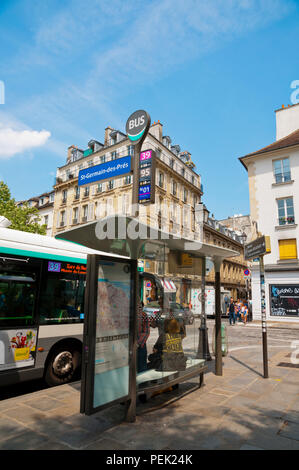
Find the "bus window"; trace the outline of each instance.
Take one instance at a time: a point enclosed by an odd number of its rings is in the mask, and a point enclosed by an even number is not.
[[[84,321],[84,301],[85,275],[77,273],[84,271],[71,272],[61,266],[59,272],[48,271],[47,267],[44,271],[43,282],[41,287],[40,300],[40,324],[51,324],[74,323],[79,323]]]
[[[28,274],[22,276],[18,272],[16,276],[12,275],[7,275],[0,273],[0,327],[13,326],[15,325],[20,326],[29,326],[34,324],[34,309],[36,297],[36,287],[34,278],[29,276]]]

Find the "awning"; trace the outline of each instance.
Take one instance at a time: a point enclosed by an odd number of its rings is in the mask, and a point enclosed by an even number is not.
[[[164,278],[163,280],[162,278],[163,289],[164,287],[164,293],[175,293],[176,291],[176,287],[174,283],[174,282],[169,279]]]

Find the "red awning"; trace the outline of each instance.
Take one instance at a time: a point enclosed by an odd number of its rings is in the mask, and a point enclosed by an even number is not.
[[[163,289],[164,287],[164,292],[169,293],[177,292],[176,291],[176,287],[174,283],[174,282],[169,279],[164,278],[163,280],[162,278]]]

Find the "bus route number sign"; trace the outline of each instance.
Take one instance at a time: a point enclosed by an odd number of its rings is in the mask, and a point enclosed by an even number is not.
[[[48,264],[48,272],[56,272],[60,273],[61,271],[61,263],[57,262],[55,262],[49,261]]]
[[[139,160],[139,173],[138,177],[139,183],[138,199],[140,203],[143,202],[154,202],[154,191],[155,185],[154,176],[155,178],[154,162],[155,152],[151,149],[149,149],[140,153]]]

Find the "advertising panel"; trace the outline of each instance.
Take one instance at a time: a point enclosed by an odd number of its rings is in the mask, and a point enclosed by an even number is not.
[[[270,285],[270,312],[271,316],[299,316],[299,285],[288,285],[282,284],[280,285]]]
[[[131,283],[130,266],[122,263],[107,261],[103,261],[99,263],[98,272],[98,282],[97,305],[96,328],[95,367],[94,392],[94,408],[121,397],[129,394],[129,332],[130,310],[130,297]]]
[[[0,331],[0,371],[5,370],[34,366],[37,336],[37,329],[31,328],[20,328],[18,329],[4,330]]]
[[[134,274],[137,269],[137,262],[130,260],[115,261],[105,257],[90,255],[88,260],[86,298],[85,307],[87,312],[86,321],[84,327],[83,358],[85,366],[82,371],[81,398],[81,412],[89,415],[116,402],[128,400],[130,393],[131,376],[130,371],[132,344],[132,325],[134,321]]]
[[[127,156],[113,160],[97,165],[79,171],[78,180],[78,186],[80,186],[103,180],[111,179],[127,174],[131,172],[131,156]]]

